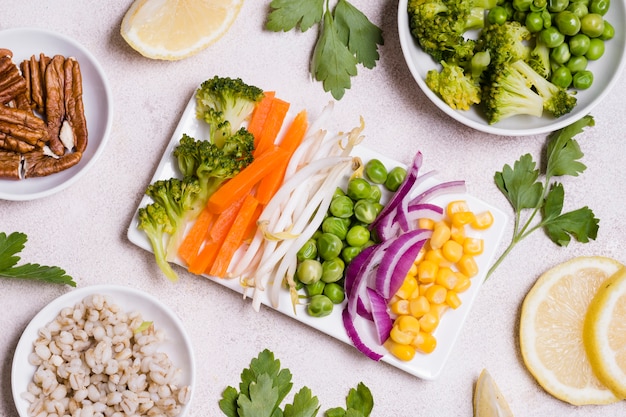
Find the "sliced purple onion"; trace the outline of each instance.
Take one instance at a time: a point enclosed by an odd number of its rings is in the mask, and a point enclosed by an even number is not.
[[[371,312],[378,339],[378,342],[381,346],[388,338],[393,325],[393,321],[387,309],[387,300],[379,293],[371,288],[367,288],[367,295],[369,299],[371,307]]]
[[[359,335],[354,322],[354,316],[351,316],[349,311],[346,307],[342,313],[343,324],[350,339],[356,348],[372,360],[378,361],[384,356],[376,352],[371,349],[364,343]]]

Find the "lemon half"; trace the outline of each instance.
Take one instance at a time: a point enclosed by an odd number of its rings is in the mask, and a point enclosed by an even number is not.
[[[510,409],[508,404],[495,382],[487,370],[483,369],[477,381],[474,393],[473,405],[474,411],[474,417],[513,417],[513,413]]]
[[[520,346],[525,365],[541,386],[554,397],[575,405],[612,403],[620,399],[596,377],[586,353],[583,341],[583,327],[588,306],[599,288],[606,280],[622,268],[622,264],[610,258],[595,256],[574,258],[547,271],[540,277],[524,299],[520,321]]]
[[[241,8],[243,0],[136,0],[125,14],[121,26],[121,35],[131,47],[146,57],[154,59],[171,60],[179,60],[195,54],[209,46],[226,33],[236,18]]]

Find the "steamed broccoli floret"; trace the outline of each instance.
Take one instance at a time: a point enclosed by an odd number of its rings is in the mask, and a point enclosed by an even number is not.
[[[169,218],[172,227],[166,251],[166,258],[171,261],[175,257],[184,232],[186,223],[200,211],[197,202],[201,189],[197,178],[187,177],[183,180],[176,178],[172,178],[165,180],[158,180],[148,186],[146,192],[154,201],[164,208]]]
[[[221,148],[209,141],[197,140],[184,134],[174,152],[180,170],[183,176],[197,178],[200,188],[198,199],[199,204],[204,205],[210,196],[227,180],[233,177],[253,161],[254,141],[253,135],[246,128],[241,128],[234,134],[226,137]]]
[[[483,89],[482,101],[486,117],[489,124],[493,124],[499,121],[512,116],[525,114],[540,117],[543,113],[543,98],[532,89],[527,80],[520,72],[509,64],[500,66],[497,71],[491,71],[489,79]]]
[[[482,29],[479,37],[476,43],[476,52],[488,51],[491,59],[491,65],[495,67],[522,59],[526,60],[529,56],[531,48],[527,42],[531,37],[530,31],[523,25],[516,21],[508,21],[502,24],[491,24]]]
[[[449,64],[442,60],[442,69],[439,73],[437,70],[431,70],[427,73],[426,80],[428,87],[445,101],[452,109],[468,110],[472,104],[480,103],[480,98],[481,90],[479,84],[475,82],[470,75],[466,75],[461,67],[455,64]]]
[[[528,64],[541,76],[545,79],[549,81],[552,70],[550,59],[550,49],[539,39],[537,39],[535,46],[530,52],[529,56],[527,60]]]
[[[211,139],[218,147],[222,146],[226,136],[234,134],[241,127],[243,122],[250,116],[255,106],[264,96],[263,90],[257,87],[246,84],[239,78],[232,78],[216,76],[203,82],[196,92],[197,108],[196,112],[197,118],[203,120],[208,123],[210,127]]]
[[[173,228],[170,219],[164,207],[157,203],[152,203],[144,207],[138,209],[138,229],[143,230],[148,238],[154,253],[157,265],[170,281],[174,282],[178,280],[178,276],[166,259],[166,255],[165,242],[166,236],[173,232]]]
[[[408,0],[407,9],[411,33],[425,52],[432,56],[435,61],[439,62],[443,60],[461,63],[472,57],[474,49],[474,40],[465,37],[466,32],[484,27],[485,11],[496,5],[496,0]]]
[[[568,93],[565,89],[554,84],[540,75],[527,63],[522,60],[518,60],[512,64],[512,67],[521,73],[534,88],[543,100],[543,108],[551,113],[556,117],[559,117],[570,112],[576,106],[577,100],[572,94]]]

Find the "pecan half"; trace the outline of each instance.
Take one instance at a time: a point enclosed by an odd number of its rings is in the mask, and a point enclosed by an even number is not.
[[[0,106],[0,132],[33,145],[43,146],[48,138],[48,134],[45,123],[41,119],[34,115],[30,109],[26,110],[17,108],[13,108],[5,106]]]
[[[59,158],[52,157],[44,154],[43,151],[36,151],[24,154],[24,167],[25,171],[24,176],[25,178],[46,176],[63,171],[72,167],[79,163],[82,157],[82,153],[80,152],[67,153]]]
[[[26,82],[20,73],[19,70],[10,57],[6,56],[0,56],[0,103],[5,104],[11,101],[17,96],[26,92]]]
[[[9,151],[0,150],[0,178],[20,180],[20,172],[22,156],[18,153]]]
[[[65,104],[66,118],[74,134],[74,138],[76,150],[80,152],[84,152],[87,146],[88,136],[87,124],[84,112],[84,106],[82,98],[83,93],[82,88],[82,77],[79,64],[75,59],[69,58],[64,62],[65,78],[65,83],[64,100]]]
[[[48,129],[49,146],[53,153],[60,156],[64,154],[64,147],[59,138],[60,127],[65,117],[64,95],[65,83],[64,66],[65,58],[60,55],[56,55],[52,59],[46,69],[45,74],[45,111]]]

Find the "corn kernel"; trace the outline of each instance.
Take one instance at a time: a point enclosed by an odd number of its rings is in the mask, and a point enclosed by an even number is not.
[[[436,312],[429,311],[429,312],[425,314],[419,319],[420,329],[424,332],[430,333],[436,329],[439,323],[439,318]]]
[[[439,268],[437,264],[433,262],[428,260],[423,260],[425,261],[420,262],[418,266],[418,272],[417,276],[419,281],[422,283],[431,283],[435,281],[437,272]]]
[[[468,254],[464,254],[461,258],[457,264],[459,271],[470,278],[474,276],[478,273],[478,266],[473,256]]]
[[[457,293],[454,291],[448,291],[446,295],[446,304],[450,306],[451,308],[456,309],[462,304],[461,300]]]
[[[394,323],[401,331],[407,333],[411,333],[415,335],[419,332],[420,328],[418,319],[410,315],[402,315],[397,318]]]
[[[438,304],[445,302],[446,295],[447,291],[442,285],[434,284],[427,289],[425,295],[426,299],[431,303]]]
[[[447,240],[443,245],[441,249],[443,255],[445,259],[453,263],[458,262],[463,254],[463,246],[456,241],[452,240]]]
[[[474,213],[469,211],[465,211],[467,212],[460,212],[454,213],[451,217],[451,223],[456,226],[463,226],[471,224],[475,221],[475,217],[476,218]]]
[[[384,344],[385,348],[393,355],[397,358],[403,361],[409,361],[413,359],[415,355],[416,351],[415,347],[411,345],[399,344],[390,339],[388,339]]]
[[[394,325],[391,330],[389,335],[390,339],[399,344],[401,344],[405,345],[410,344],[413,340],[415,336],[408,333],[403,332],[397,327],[399,326]]]
[[[421,262],[425,257],[426,251],[427,251],[426,246],[427,245],[423,245],[420,249],[413,263],[415,266]]]
[[[455,271],[447,267],[443,267],[439,269],[436,279],[434,283],[440,285],[449,290],[454,289],[457,284],[459,279]]]
[[[432,249],[438,249],[442,247],[444,243],[450,239],[451,232],[449,227],[446,222],[440,221],[435,224],[430,240],[430,245]]]
[[[424,332],[420,332],[416,337],[414,343],[411,345],[418,351],[428,354],[433,352],[436,347],[437,343],[436,338],[432,334]]]
[[[462,244],[465,238],[466,238],[466,234],[465,227],[461,226],[453,225],[450,226],[451,234],[450,239],[459,243]]]
[[[448,217],[448,218],[452,218],[453,213],[464,212],[469,212],[470,210],[468,203],[464,200],[454,200],[449,203],[446,208],[446,213]]]
[[[471,227],[475,229],[482,230],[489,228],[493,223],[494,219],[492,213],[489,211],[485,211],[475,215],[475,220],[471,223]]]
[[[397,315],[406,314],[410,314],[410,307],[409,309],[410,304],[409,300],[403,299],[398,299],[390,304],[390,309],[393,314]]]
[[[417,279],[413,276],[407,275],[404,280],[402,284],[396,293],[397,296],[403,299],[408,299],[414,291],[418,286]]]
[[[449,307],[447,304],[443,303],[441,304],[431,304],[430,307],[430,312],[434,314],[435,314],[439,321],[441,321],[441,319]]]
[[[428,249],[425,255],[425,260],[431,261],[437,265],[442,265],[449,266],[450,262],[446,260],[441,249],[437,249]]]
[[[434,229],[435,222],[433,219],[427,218],[422,218],[418,219],[418,225],[417,225],[419,229],[432,230]]]
[[[471,281],[469,277],[468,277],[464,274],[460,272],[456,271],[455,274],[457,277],[457,283],[452,290],[458,293],[461,293],[465,291],[470,288],[471,284]]]
[[[411,315],[417,318],[419,318],[430,311],[430,303],[424,295],[421,295],[416,298],[409,301],[409,310]]]
[[[463,243],[463,252],[472,255],[478,255],[483,253],[484,249],[484,240],[479,238],[467,237]]]

